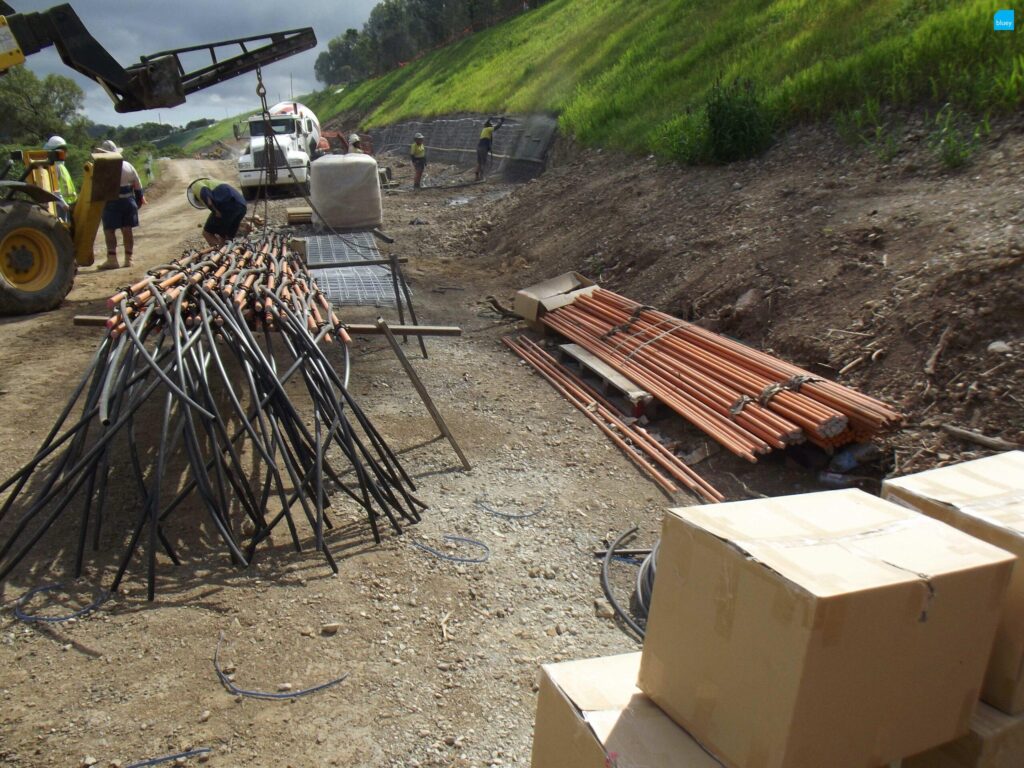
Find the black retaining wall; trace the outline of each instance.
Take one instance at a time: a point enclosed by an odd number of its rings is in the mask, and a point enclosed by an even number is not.
[[[403,122],[367,131],[372,139],[375,153],[391,151],[406,155],[416,132],[424,133],[428,162],[444,162],[467,167],[476,167],[476,148],[486,115],[473,115]],[[545,115],[523,115],[519,116],[506,116],[503,126],[494,133],[491,174],[501,173],[507,179],[517,181],[533,178],[541,174],[546,166],[548,154],[557,132],[557,118]]]

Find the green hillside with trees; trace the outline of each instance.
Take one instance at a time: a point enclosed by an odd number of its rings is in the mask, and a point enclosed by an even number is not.
[[[410,51],[413,58],[429,44],[402,48],[432,18],[423,16],[423,7],[444,5],[426,0],[391,0],[378,6],[363,32],[348,31],[331,42],[316,71],[325,79],[349,80],[342,90],[337,82],[306,100],[323,121],[342,112],[358,116],[366,128],[411,118],[462,112],[549,112],[559,114],[562,130],[588,145],[602,145],[684,161],[722,157],[722,129],[755,150],[773,130],[803,121],[839,116],[861,131],[881,105],[945,107],[946,122],[977,124],[986,114],[1015,109],[1024,97],[1024,44],[1019,33],[993,32],[991,0],[648,0],[552,0],[371,79],[358,78]]]

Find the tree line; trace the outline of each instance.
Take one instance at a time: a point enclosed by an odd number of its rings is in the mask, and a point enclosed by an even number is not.
[[[548,0],[383,0],[375,6],[361,31],[351,28],[329,41],[327,50],[318,55],[315,65],[315,77],[326,85],[344,84],[379,75],[413,60],[426,52],[542,4]]]
[[[6,160],[8,150],[41,147],[51,135],[60,135],[68,144],[68,166],[75,178],[80,178],[82,164],[87,161],[93,148],[107,138],[126,149],[125,156],[133,162],[154,152],[153,142],[178,132],[215,123],[212,119],[195,119],[183,127],[153,122],[124,127],[94,123],[81,113],[84,106],[84,92],[76,82],[65,76],[50,74],[41,78],[24,66],[15,66],[0,79],[0,147]]]

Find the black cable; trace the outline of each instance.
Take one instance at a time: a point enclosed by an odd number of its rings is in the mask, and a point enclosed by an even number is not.
[[[635,614],[639,619],[646,621],[650,608],[656,574],[656,564],[660,541],[655,546],[650,554],[645,557],[641,564],[637,574],[636,585],[631,604]]]
[[[628,539],[637,533],[639,526],[635,526],[621,535],[609,546],[602,563],[601,585],[605,595],[617,616],[634,632],[638,635],[641,640],[645,637],[645,631],[621,606],[616,599],[611,589],[609,579],[610,566],[616,550]]]
[[[110,593],[103,590],[97,590],[97,595],[92,603],[70,614],[62,616],[45,616],[26,614],[22,609],[29,600],[37,594],[54,591],[63,588],[63,583],[39,586],[28,591],[18,598],[14,605],[14,616],[21,621],[29,623],[61,623],[79,618],[95,610],[110,598]]]
[[[449,535],[444,535],[444,540],[465,543],[482,549],[485,553],[482,558],[470,558],[459,556],[449,555],[421,542],[414,539],[409,539],[412,545],[441,559],[454,562],[465,563],[482,563],[487,562],[490,556],[490,548],[482,542],[468,538]]]
[[[179,759],[184,759],[212,753],[212,748],[203,747],[179,753],[152,758],[130,764],[125,768],[144,768]]]
[[[241,689],[234,685],[220,667],[219,662],[219,651],[224,638],[221,631],[217,644],[213,661],[214,667],[219,679],[226,689],[233,694],[245,697],[269,700],[279,700],[303,697],[341,683],[348,678],[349,672],[340,677],[306,689],[277,693],[264,692]]]

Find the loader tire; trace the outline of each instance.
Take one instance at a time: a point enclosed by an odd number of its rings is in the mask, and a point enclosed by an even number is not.
[[[22,201],[11,201],[0,204],[0,315],[21,315],[47,311],[58,306],[70,291],[76,274],[73,243],[66,227],[44,209],[34,204]]]

